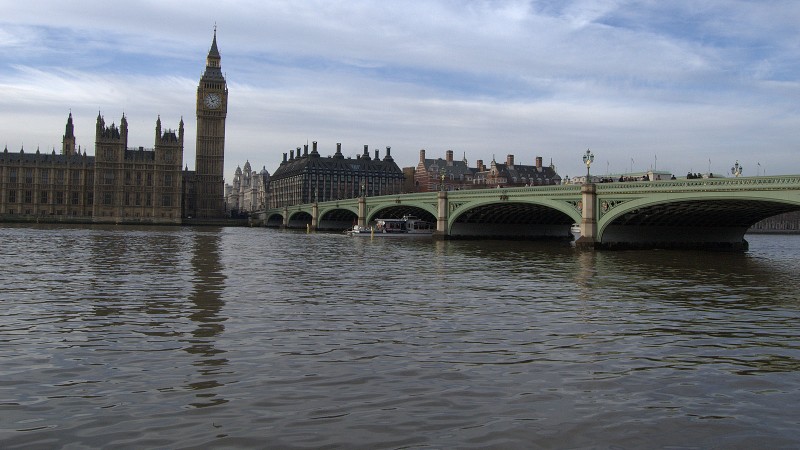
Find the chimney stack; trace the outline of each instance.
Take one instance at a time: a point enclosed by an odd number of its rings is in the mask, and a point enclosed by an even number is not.
[[[507,160],[506,162],[507,166],[512,167],[514,166],[514,155],[510,154],[508,155],[507,156]]]
[[[537,156],[535,160],[536,162],[536,168],[538,169],[542,169],[542,157],[538,156]]]
[[[482,159],[479,159],[476,161],[477,169],[480,173],[481,172],[485,171],[485,167]]]
[[[426,153],[425,149],[421,149],[419,153],[420,155],[420,161],[421,163],[424,162],[425,158],[425,153]]]
[[[453,151],[451,150],[447,150],[446,153],[446,162],[451,163],[453,162]]]

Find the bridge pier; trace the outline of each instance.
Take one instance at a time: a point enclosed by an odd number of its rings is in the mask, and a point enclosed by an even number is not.
[[[584,249],[594,249],[598,247],[597,236],[597,192],[595,183],[586,183],[581,186],[582,202],[582,218],[580,226],[581,235],[575,242],[577,248]]]
[[[447,239],[448,235],[447,225],[448,221],[448,198],[447,191],[442,190],[438,192],[438,198],[437,228],[433,235],[434,239],[441,240]]]
[[[316,231],[318,228],[318,223],[319,209],[318,204],[316,201],[312,206],[312,212],[311,214],[312,218],[310,226],[310,231]]]
[[[282,228],[286,229],[287,227],[288,229],[289,221],[289,214],[288,207],[284,207],[283,212],[283,219]]]
[[[360,227],[366,227],[367,222],[366,219],[366,199],[363,195],[358,198],[358,221],[357,225]]]

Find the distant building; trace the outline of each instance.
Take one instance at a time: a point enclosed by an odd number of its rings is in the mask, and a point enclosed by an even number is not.
[[[376,149],[374,158],[370,157],[368,148],[365,144],[363,154],[355,158],[345,158],[341,150],[341,144],[337,144],[336,153],[332,156],[322,158],[317,149],[317,143],[313,142],[312,150],[309,154],[308,144],[304,146],[302,156],[300,147],[289,152],[289,157],[284,153],[282,162],[270,178],[269,185],[269,197],[268,206],[272,208],[357,197],[361,195],[374,196],[402,193],[404,179],[403,173],[392,158],[390,147],[386,147],[386,154],[381,161],[379,153]]]
[[[96,120],[95,155],[91,156],[76,146],[72,113],[68,117],[60,155],[53,149],[51,153],[25,153],[24,148],[17,152],[9,152],[7,145],[0,155],[0,221],[61,221],[115,223],[155,223],[174,224],[181,223],[184,217],[219,218],[225,214],[223,172],[227,86],[221,70],[215,32],[206,61],[206,69],[197,88],[197,119],[196,172],[183,167],[184,124],[182,119],[176,130],[162,128],[160,116],[156,122],[154,148],[129,147],[127,118],[123,115],[118,126],[114,123],[108,126],[99,112]]]
[[[426,151],[421,149],[419,162],[414,171],[414,190],[420,192],[436,191],[441,189],[450,190],[524,186],[555,185],[561,184],[561,178],[556,172],[552,164],[546,167],[542,165],[542,157],[536,157],[534,165],[527,165],[515,164],[515,155],[508,155],[505,163],[498,163],[493,159],[489,166],[484,165],[483,160],[477,160],[477,166],[473,168],[469,167],[465,156],[460,162],[453,159],[453,150],[447,150],[445,158],[432,159],[426,158]]]
[[[446,190],[465,189],[473,189],[473,183],[474,169],[468,168],[466,157],[462,160],[458,161],[454,160],[452,150],[447,150],[445,159],[440,158],[436,159],[426,158],[426,149],[421,149],[419,153],[419,162],[415,169],[414,178],[415,191],[420,192],[428,192],[441,190],[443,182]]]
[[[54,149],[50,154],[17,152],[9,152],[7,146],[0,157],[0,220],[29,220],[33,218],[56,221],[75,221],[125,223],[180,223],[182,199],[182,164],[184,127],[182,119],[177,130],[162,130],[160,117],[156,123],[154,149],[128,148],[128,124],[124,114],[119,125],[107,125],[99,113],[96,121],[95,156],[90,156],[75,148],[74,123],[70,112],[63,138],[61,154],[56,155]]]
[[[795,234],[800,233],[800,212],[791,212],[774,216],[763,220],[753,225],[748,231],[754,233],[788,233]]]
[[[267,203],[268,187],[270,176],[265,167],[259,172],[251,170],[251,165],[247,160],[243,168],[237,167],[234,176],[232,185],[226,184],[225,188],[226,200],[226,206],[230,214],[234,215],[252,212],[265,209]]]
[[[555,168],[552,163],[548,166],[543,166],[542,157],[535,157],[535,165],[527,165],[515,164],[514,155],[508,155],[505,163],[498,163],[493,159],[489,167],[485,167],[482,161],[478,161],[478,166],[475,175],[475,184],[487,187],[508,187],[531,186],[559,185],[562,181],[561,177],[556,173]]]

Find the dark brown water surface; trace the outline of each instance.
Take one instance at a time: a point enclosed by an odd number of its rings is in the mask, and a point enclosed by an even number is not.
[[[800,448],[800,295],[800,236],[748,236],[751,251],[744,254],[657,251],[585,253],[562,244],[486,241],[448,242],[355,239],[333,234],[308,234],[253,228],[0,227],[0,448],[235,448]]]

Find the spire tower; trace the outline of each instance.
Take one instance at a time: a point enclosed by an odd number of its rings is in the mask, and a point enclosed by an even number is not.
[[[195,216],[199,218],[213,219],[223,217],[225,213],[224,196],[224,150],[228,92],[225,78],[221,69],[221,57],[217,45],[216,24],[211,45],[206,60],[206,67],[198,85],[196,109],[197,113],[196,170],[196,195]]]

